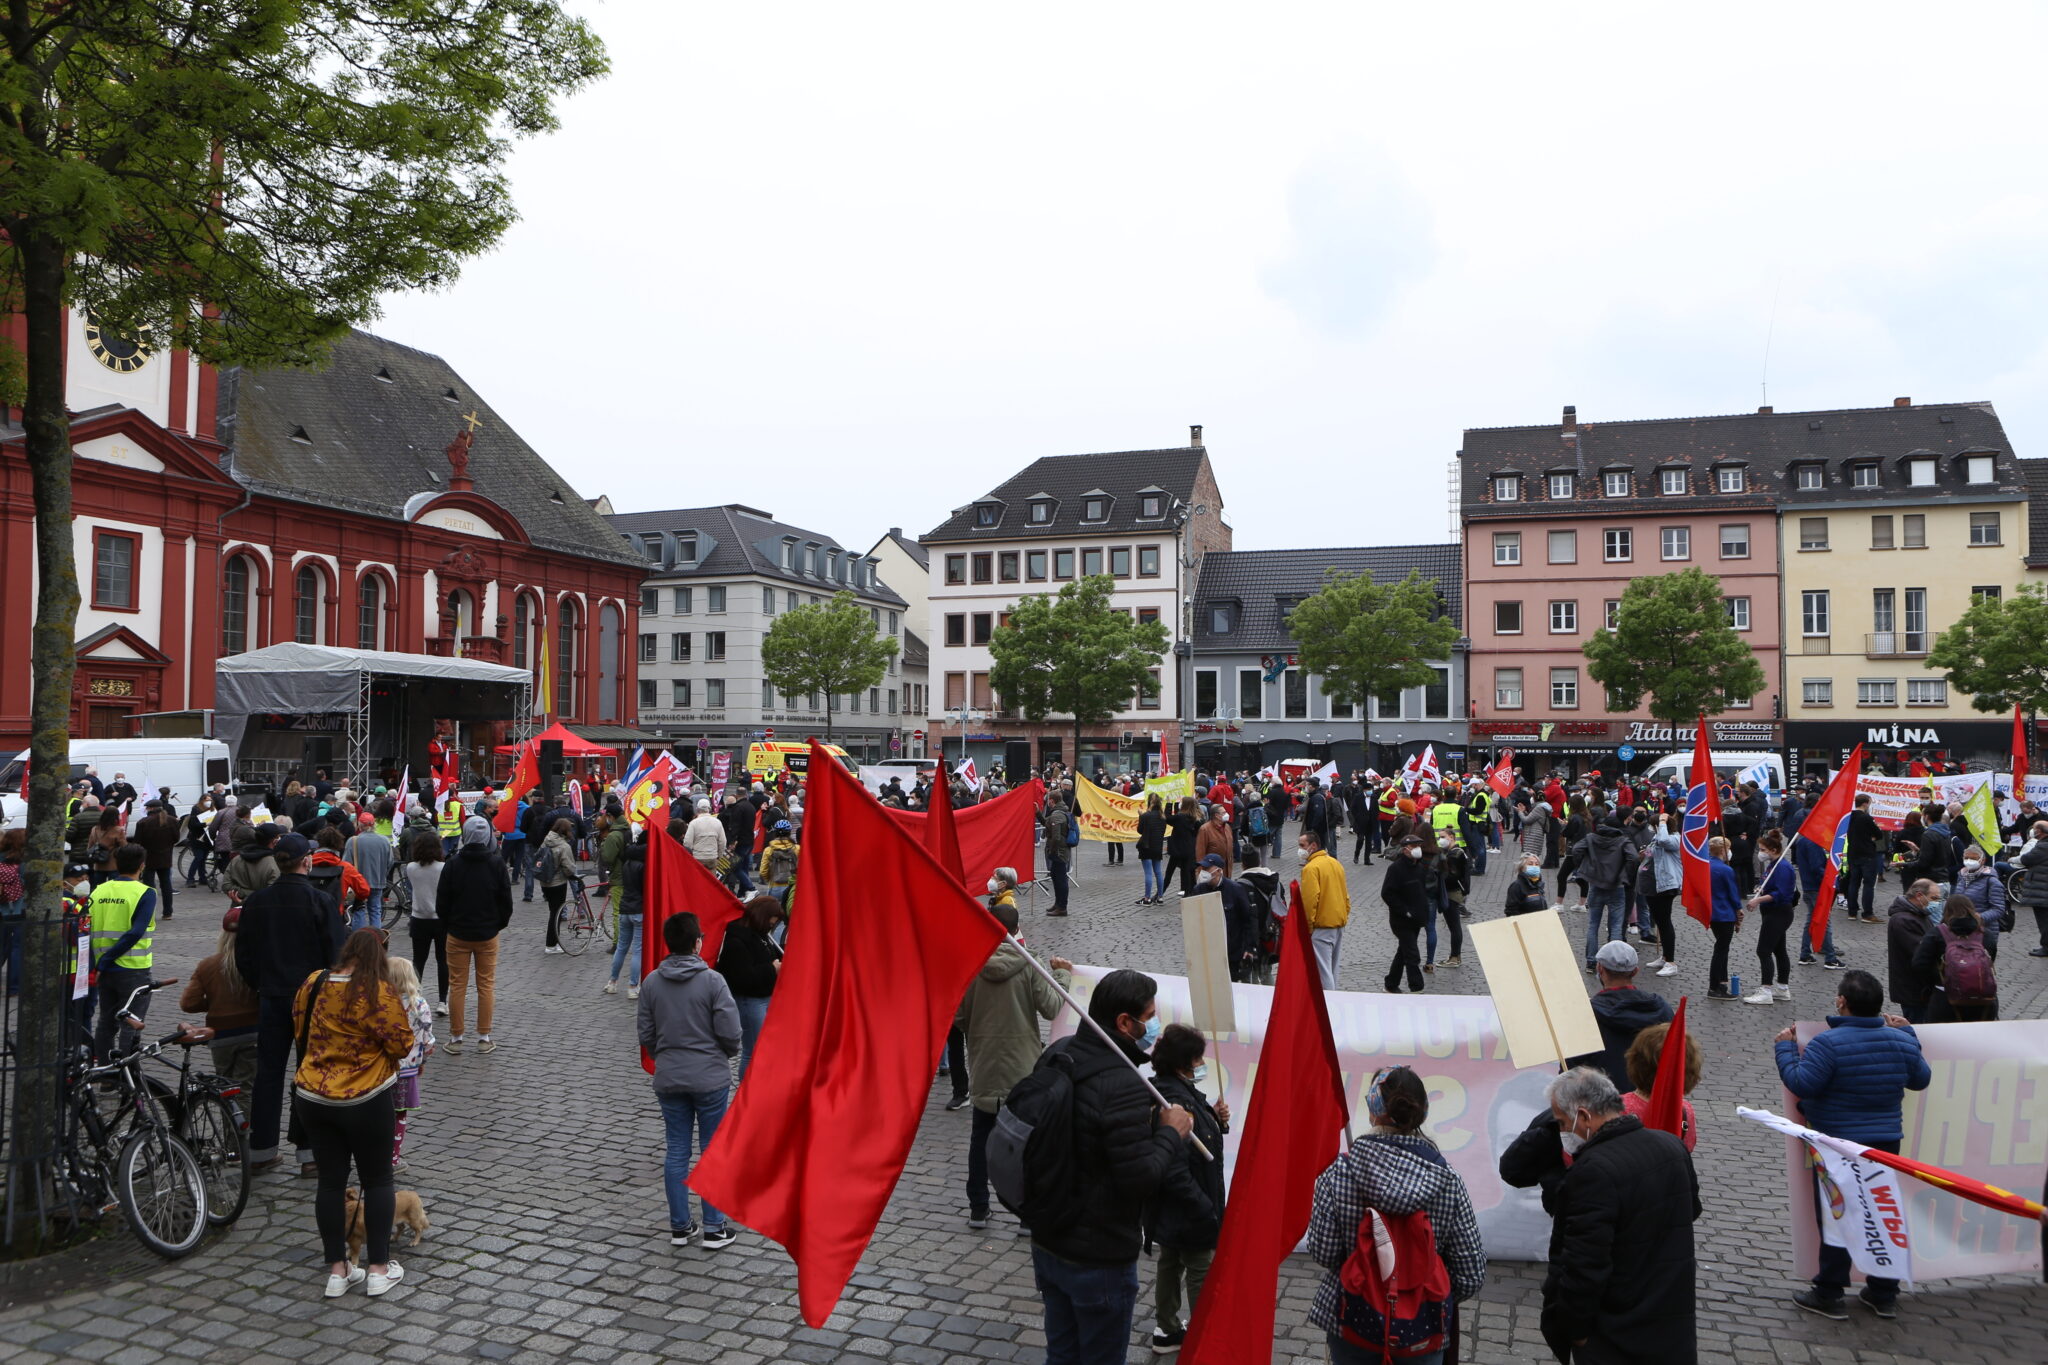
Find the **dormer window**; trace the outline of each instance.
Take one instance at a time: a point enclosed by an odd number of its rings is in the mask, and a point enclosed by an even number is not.
[[[663,537],[658,533],[646,533],[641,538],[644,556],[652,563],[659,564],[663,562]]]
[[[1867,462],[1851,467],[1851,486],[1855,488],[1878,488],[1881,482],[1881,473],[1879,463]]]
[[[1630,472],[1625,470],[1606,471],[1603,475],[1603,496],[1611,498],[1625,498],[1631,495],[1632,481]]]
[[[1049,499],[1036,499],[1029,504],[1028,519],[1032,524],[1040,525],[1049,524],[1052,518],[1052,505]]]
[[[1967,483],[1976,484],[1987,484],[1995,482],[1995,458],[1991,455],[1968,455],[1965,460],[1965,475]]]
[[[803,558],[803,572],[808,576],[816,577],[818,570],[818,546],[812,544],[805,547]]]
[[[1802,491],[1813,491],[1823,489],[1826,483],[1825,466],[1818,464],[1802,464],[1795,469],[1795,487]]]
[[[1498,475],[1493,478],[1494,501],[1499,502],[1513,502],[1521,500],[1521,481],[1518,475]]]
[[[1156,492],[1141,494],[1139,500],[1139,518],[1146,520],[1158,519],[1164,516],[1165,502],[1165,494]]]
[[[1210,632],[1214,635],[1228,635],[1235,629],[1239,606],[1234,602],[1217,602],[1210,605]]]
[[[1746,472],[1744,467],[1737,465],[1721,466],[1716,470],[1717,488],[1722,493],[1743,493],[1746,488]]]
[[[698,558],[698,541],[695,534],[676,533],[678,563],[694,564]]]
[[[1103,497],[1090,497],[1083,500],[1083,522],[1099,522],[1107,519],[1108,500]]]
[[[794,541],[785,539],[782,543],[781,550],[781,568],[787,572],[794,572],[796,565],[796,547]]]
[[[1570,473],[1553,473],[1548,476],[1548,497],[1553,500],[1570,500],[1574,493],[1575,477]]]
[[[1921,457],[1907,460],[1908,484],[1914,486],[1933,486],[1936,482],[1936,461],[1932,458]]]
[[[1000,508],[994,503],[983,503],[976,506],[976,518],[975,523],[977,527],[990,528],[998,525],[1000,518]]]

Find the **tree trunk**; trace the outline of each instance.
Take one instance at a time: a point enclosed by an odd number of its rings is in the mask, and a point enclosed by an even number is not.
[[[1360,704],[1362,747],[1362,762],[1366,768],[1377,770],[1371,750],[1370,698]]]
[[[1083,724],[1081,715],[1077,712],[1074,718],[1074,730],[1075,744],[1069,767],[1070,772],[1077,773],[1081,771],[1080,761],[1081,755],[1081,743]]]
[[[69,945],[63,939],[64,800],[68,776],[69,719],[79,595],[73,551],[71,468],[63,350],[65,256],[61,248],[31,227],[17,233],[27,342],[24,441],[36,515],[37,605],[32,635],[31,766],[24,875],[27,897],[12,1154],[19,1160],[35,1161],[50,1155],[57,1137],[66,1018]],[[27,1180],[43,1181],[44,1173],[17,1165],[10,1173],[17,1199],[35,1197]]]

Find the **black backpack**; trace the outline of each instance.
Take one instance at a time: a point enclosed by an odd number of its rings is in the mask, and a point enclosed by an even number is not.
[[[308,866],[306,875],[314,890],[339,917],[343,910],[343,863]]]
[[[1075,1149],[1074,1098],[1074,1062],[1065,1047],[1055,1046],[1042,1057],[1037,1067],[1013,1088],[1000,1107],[986,1145],[989,1176],[998,1200],[1037,1235],[1056,1234],[1078,1222],[1085,1213]]]

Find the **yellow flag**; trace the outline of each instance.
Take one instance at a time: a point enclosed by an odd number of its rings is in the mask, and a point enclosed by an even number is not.
[[[539,663],[540,680],[535,705],[535,714],[544,716],[552,712],[552,680],[550,662],[549,632],[546,623],[543,619],[537,626],[540,634]]]
[[[1992,783],[1987,773],[1986,779],[1962,805],[1963,814],[1981,850],[1988,856],[1994,856],[2001,846]]]
[[[1081,839],[1099,842],[1134,842],[1137,837],[1137,822],[1145,804],[1142,800],[1103,790],[1080,773],[1075,773],[1074,778],[1079,807],[1078,829]]]

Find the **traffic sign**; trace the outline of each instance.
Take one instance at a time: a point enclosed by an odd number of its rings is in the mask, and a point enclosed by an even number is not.
[[[921,729],[913,730],[912,739],[922,741],[925,737],[925,732]]]
[[[773,740],[774,736],[774,732],[773,728],[765,728],[762,733],[764,740]]]
[[[1624,743],[1617,748],[1617,757],[1624,762],[1628,762],[1634,758],[1636,752],[1632,745]]]

